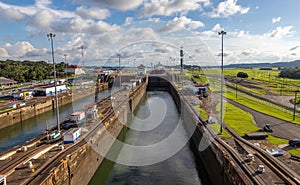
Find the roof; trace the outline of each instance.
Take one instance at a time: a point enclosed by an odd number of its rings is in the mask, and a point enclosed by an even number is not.
[[[0,84],[4,84],[13,83],[18,83],[15,81],[4,77],[0,77]]]
[[[146,67],[142,64],[141,64],[136,68],[141,69],[145,69]]]

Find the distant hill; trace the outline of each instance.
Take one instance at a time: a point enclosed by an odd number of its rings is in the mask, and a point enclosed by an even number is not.
[[[267,63],[256,63],[238,64],[233,64],[225,65],[224,68],[276,68],[280,67],[281,68],[288,68],[299,67],[300,69],[300,60],[297,60],[289,62],[285,62]]]

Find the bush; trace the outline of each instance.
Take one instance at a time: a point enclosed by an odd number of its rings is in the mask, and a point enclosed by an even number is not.
[[[238,72],[237,75],[237,77],[244,78],[248,78],[248,74],[244,72]]]

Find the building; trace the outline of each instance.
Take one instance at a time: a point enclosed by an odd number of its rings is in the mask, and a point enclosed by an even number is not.
[[[35,86],[33,89],[35,97],[36,96],[48,96],[55,95],[55,86],[53,85],[49,86]],[[57,90],[58,94],[61,93],[66,92],[67,90],[67,89],[66,85],[57,85]]]
[[[138,75],[140,76],[142,76],[146,75],[146,67],[142,64],[137,67],[138,69]]]
[[[68,65],[64,70],[65,73],[72,73],[76,75],[85,74],[84,70],[80,67],[76,65]]]
[[[3,88],[9,87],[13,86],[17,84],[17,82],[13,80],[5,78],[6,77],[0,77],[0,87]]]

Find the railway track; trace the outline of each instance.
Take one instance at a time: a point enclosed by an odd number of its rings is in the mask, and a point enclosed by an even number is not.
[[[41,146],[31,149],[25,152],[25,155],[24,152],[17,152],[13,158],[12,157],[2,164],[0,168],[0,174],[4,174],[9,175],[14,172],[17,167],[25,165],[24,163],[32,158],[32,156],[45,149],[49,146],[46,145],[41,145]]]
[[[65,149],[66,150],[61,151],[54,156],[44,164],[32,175],[23,182],[21,183],[25,185],[30,184],[41,184],[48,175],[47,171],[48,172],[55,168],[61,161],[61,159],[65,158],[70,154],[71,154],[86,143],[90,138],[96,134],[101,127],[103,127],[103,124],[111,121],[110,118],[114,116],[116,111],[123,106],[123,105],[128,103],[128,99],[127,92],[120,91],[113,95],[118,98],[114,101],[114,106],[112,106],[111,97],[109,96],[101,100],[97,105],[98,111],[102,113],[103,115],[103,119],[97,120],[98,125],[97,123],[87,134],[87,135],[79,139],[76,144],[70,146]],[[139,87],[134,90],[138,90]],[[141,86],[143,85],[142,83]]]
[[[224,123],[224,128],[229,132],[234,139],[243,146],[251,148],[251,150],[255,151],[255,155],[275,174],[286,184],[295,185],[300,184],[300,179],[298,175],[279,161],[274,157],[269,154],[265,151],[249,142],[241,137],[225,124]],[[235,150],[219,137],[218,138],[217,134],[208,127],[206,127],[206,122],[200,117],[198,113],[184,96],[182,96],[183,98],[188,104],[190,108],[198,118],[200,122],[200,124],[206,128],[206,134],[219,144],[231,157],[236,163],[243,171],[252,184],[266,184],[265,180],[258,175],[256,170],[246,165],[241,164],[245,159],[241,158],[241,157]],[[184,92],[185,95],[188,92]]]

